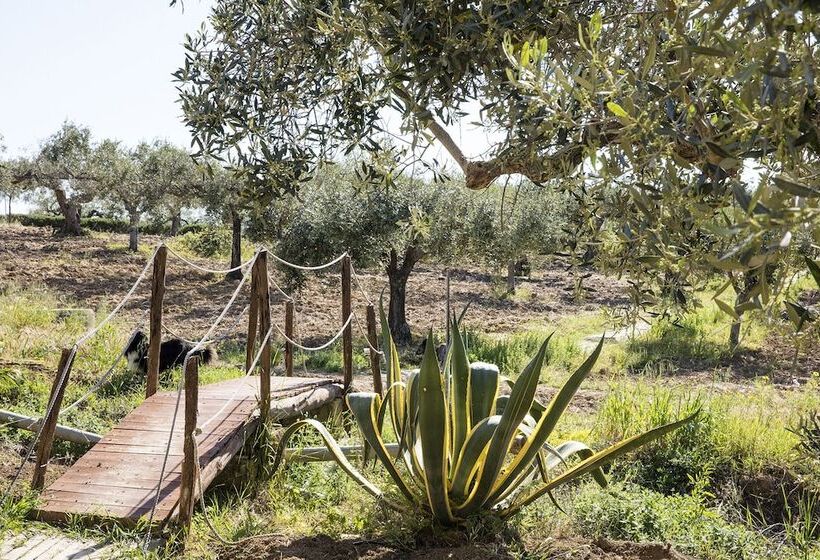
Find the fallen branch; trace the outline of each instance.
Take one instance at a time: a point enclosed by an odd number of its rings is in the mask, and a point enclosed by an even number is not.
[[[102,436],[97,434],[57,424],[55,432],[55,437],[64,440],[80,444],[95,444],[101,440]],[[6,425],[34,432],[38,430],[41,419],[30,417],[4,410],[0,410],[0,420]]]

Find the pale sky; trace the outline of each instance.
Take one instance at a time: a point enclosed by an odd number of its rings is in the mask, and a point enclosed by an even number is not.
[[[184,33],[195,31],[208,14],[212,0],[184,0],[184,12],[179,6],[169,7],[168,0],[0,0],[0,132],[11,156],[33,151],[67,119],[90,127],[95,138],[112,137],[132,146],[142,140],[163,138],[188,148],[191,138],[181,123],[176,91],[171,75],[184,61]]]
[[[7,148],[6,157],[30,154],[67,119],[90,128],[94,139],[113,138],[132,146],[143,140],[164,139],[186,148],[190,148],[190,135],[182,123],[176,88],[171,75],[184,61],[184,35],[197,31],[209,13],[212,0],[184,0],[184,10],[178,5],[170,8],[168,0],[0,0],[0,133]],[[486,131],[466,125],[449,127],[454,137],[468,156],[477,156],[487,148],[488,140]],[[426,155],[444,161],[451,160],[441,146],[434,146]],[[12,206],[13,211],[28,211],[28,205],[19,199]],[[389,117],[387,127],[397,131],[399,121]]]

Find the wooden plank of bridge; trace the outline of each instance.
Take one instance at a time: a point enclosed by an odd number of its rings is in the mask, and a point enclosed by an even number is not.
[[[178,405],[176,393],[157,393],[143,402],[41,494],[41,503],[33,514],[40,520],[50,522],[65,522],[71,515],[83,515],[88,522],[109,518],[132,524],[150,515],[158,485],[161,491],[153,521],[160,526],[177,516],[182,472],[185,398],[181,397]],[[256,427],[259,421],[257,410],[259,377],[250,376],[199,387],[198,406],[199,425],[204,431],[197,438],[198,456],[201,469],[202,486],[205,490],[243,446],[246,438]],[[328,378],[277,377],[272,379],[270,417],[275,420],[296,417],[331,402],[342,395],[343,389],[338,382]],[[159,479],[175,408],[178,414],[172,437],[164,476]]]

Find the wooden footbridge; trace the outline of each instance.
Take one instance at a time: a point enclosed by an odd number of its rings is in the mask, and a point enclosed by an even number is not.
[[[352,381],[352,335],[351,280],[352,266],[346,254],[320,267],[299,267],[271,255],[283,264],[314,271],[341,263],[341,329],[331,341],[317,348],[306,347],[293,340],[293,299],[276,286],[284,296],[285,325],[283,330],[271,322],[271,304],[267,250],[257,251],[252,260],[236,268],[246,271],[224,310],[186,358],[178,390],[157,393],[166,263],[169,248],[160,245],[125,298],[105,319],[69,349],[64,348],[46,411],[25,463],[37,447],[32,489],[43,489],[58,417],[74,360],[80,346],[91,337],[120,310],[152,266],[152,279],[146,399],[77,461],[67,471],[40,494],[40,502],[33,515],[41,521],[60,523],[70,518],[93,522],[105,519],[133,525],[142,519],[155,528],[176,519],[184,528],[189,527],[195,502],[264,422],[297,419],[342,397]],[[245,376],[200,387],[198,362],[193,351],[210,342],[219,323],[225,318],[247,279],[251,278]],[[343,344],[343,377],[293,377],[293,347],[309,351],[326,347],[340,337]],[[372,304],[368,305],[366,342],[371,348],[371,367],[377,390],[382,390],[374,311]],[[284,376],[271,377],[271,348],[274,329],[284,338]],[[231,272],[205,269],[177,255],[182,260],[209,273]],[[99,387],[117,365],[116,361],[95,387]]]
[[[151,396],[126,417],[41,494],[40,503],[34,514],[40,521],[65,522],[70,516],[83,515],[89,521],[112,518],[131,525],[154,512],[153,522],[161,526],[177,516],[185,461],[184,426],[181,422],[173,430],[164,474],[160,475],[168,446],[169,431],[175,411],[182,419],[188,407],[187,394],[177,404],[175,392],[163,392]],[[199,417],[210,419],[200,434],[193,434],[197,441],[197,460],[203,489],[207,488],[217,475],[242,448],[259,424],[258,403],[259,377],[251,376],[199,387],[197,412]],[[330,403],[344,394],[341,379],[281,377],[275,378],[270,401],[270,418],[279,420],[297,417]]]

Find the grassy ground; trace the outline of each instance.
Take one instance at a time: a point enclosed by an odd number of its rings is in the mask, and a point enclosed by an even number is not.
[[[668,558],[644,542],[668,542],[691,557],[720,560],[777,558],[804,560],[820,558],[820,458],[799,449],[800,436],[793,431],[805,417],[820,410],[820,381],[807,343],[796,359],[783,338],[783,323],[752,316],[745,327],[742,348],[734,352],[726,345],[729,323],[712,302],[709,294],[703,294],[703,306],[676,324],[659,322],[640,338],[607,345],[595,371],[582,388],[556,434],[558,439],[581,439],[596,448],[698,409],[703,412],[696,423],[610,467],[611,484],[606,490],[586,482],[556,495],[562,513],[548,499],[538,502],[503,526],[491,518],[474,519],[459,533],[430,526],[422,516],[396,514],[374,502],[331,463],[292,464],[274,474],[250,453],[206,495],[207,510],[196,514],[185,558],[588,558]],[[54,286],[46,266],[41,280],[4,282],[0,291],[0,408],[36,415],[44,408],[60,348],[71,344],[108,306],[99,299],[71,298]],[[493,306],[488,299],[468,324],[470,358],[497,363],[513,378],[545,337],[555,330],[538,394],[546,400],[583,358],[582,340],[611,327],[611,315],[603,304],[516,322],[495,321],[496,329],[489,334],[480,329],[483,309]],[[99,393],[60,419],[64,423],[103,434],[142,400],[143,382],[118,369]],[[78,355],[65,403],[81,397],[113,362],[131,327],[133,316],[105,327]],[[0,509],[0,532],[26,530],[36,526],[24,518],[37,499],[22,483]],[[32,435],[27,432],[0,427],[0,473],[7,485]],[[236,376],[244,356],[238,330],[220,345],[221,365],[203,370],[203,383]],[[297,357],[297,368],[327,371],[341,369],[338,349]],[[52,478],[85,451],[80,445],[57,444]],[[121,254],[122,238],[107,236],[83,241],[101,249],[101,259]],[[222,536],[231,541],[268,532],[272,535],[232,547],[213,540],[206,516]],[[107,528],[95,536],[126,540],[142,535],[141,530]],[[355,444],[360,438],[337,418],[331,429],[341,440]],[[357,350],[358,385],[367,387],[367,359]],[[155,558],[176,557],[178,541],[171,536],[167,548],[147,555]],[[533,306],[544,305],[537,285],[525,297]],[[367,475],[389,487],[383,471],[367,466]],[[411,348],[402,357],[409,368],[419,359]],[[218,279],[201,279],[204,288],[215,290]],[[53,252],[29,255],[53,263]],[[178,373],[163,380],[164,387],[175,386]],[[89,534],[77,522],[66,530]],[[490,298],[494,287],[488,280],[483,298]],[[186,314],[182,308],[173,311],[183,325]],[[303,436],[301,444],[319,444],[310,436]],[[87,316],[90,300],[94,318]]]

